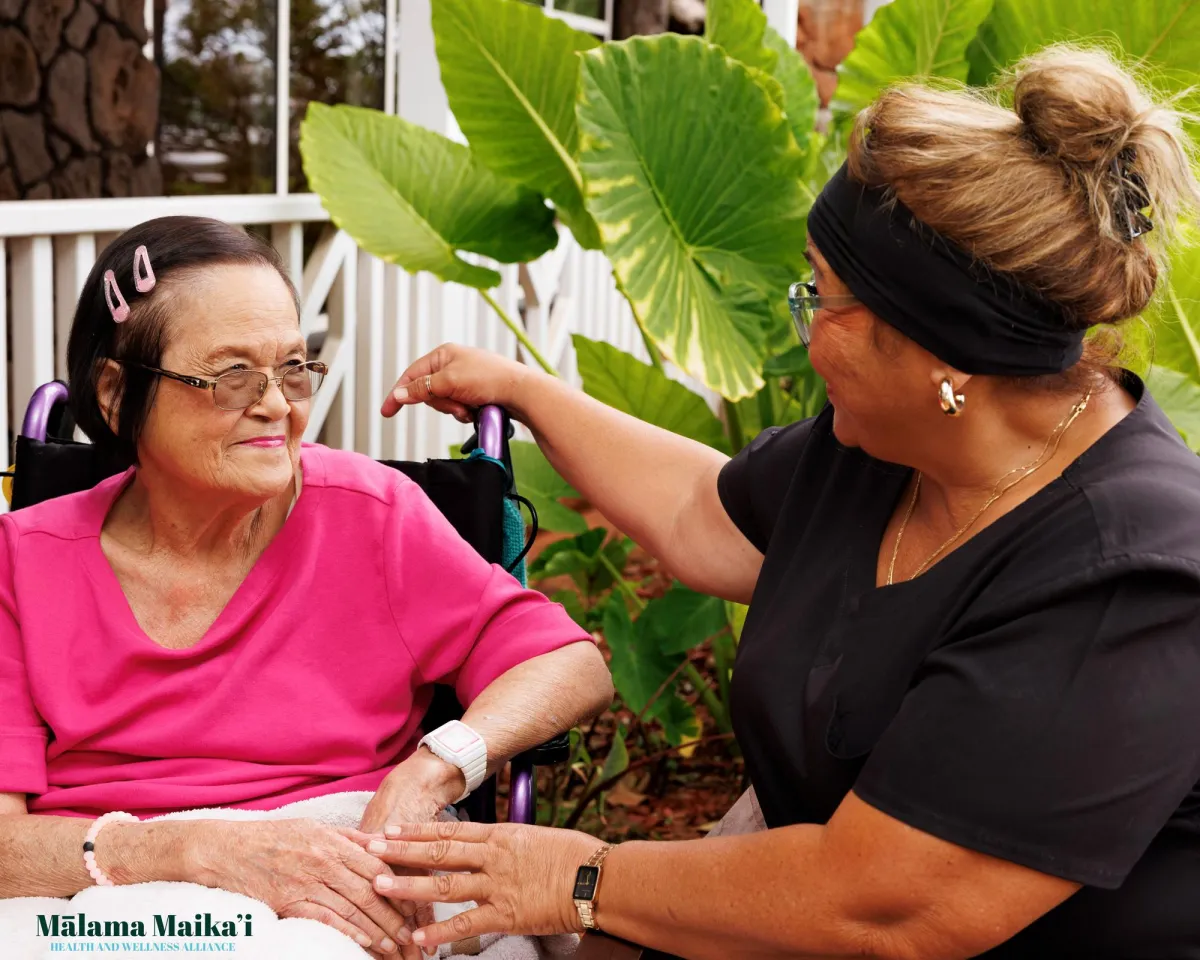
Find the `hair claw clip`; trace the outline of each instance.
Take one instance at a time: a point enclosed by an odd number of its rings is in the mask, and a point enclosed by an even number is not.
[[[130,309],[118,285],[113,270],[107,270],[104,274],[104,294],[107,305],[112,315],[114,322],[121,323],[129,318]]]

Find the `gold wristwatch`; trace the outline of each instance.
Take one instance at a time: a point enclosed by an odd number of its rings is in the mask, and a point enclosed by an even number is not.
[[[607,844],[597,850],[586,863],[578,868],[572,896],[581,922],[585,929],[592,930],[598,929],[595,915],[596,899],[602,864],[614,847]]]

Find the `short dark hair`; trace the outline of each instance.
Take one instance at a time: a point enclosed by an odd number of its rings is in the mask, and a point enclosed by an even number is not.
[[[258,265],[273,268],[285,282],[299,311],[298,295],[278,254],[271,246],[241,228],[214,219],[186,216],[170,216],[147,221],[124,232],[102,252],[87,278],[76,309],[68,344],[69,406],[76,423],[105,456],[127,466],[138,463],[137,446],[154,399],[158,378],[132,364],[159,367],[166,343],[172,297],[161,295],[163,282],[217,265]],[[98,397],[99,380],[108,359],[121,361],[118,387],[117,431],[111,430],[103,414]],[[155,289],[143,295],[133,285],[134,252],[145,244],[157,282]],[[106,302],[103,277],[111,269],[130,310],[127,321],[117,324]]]

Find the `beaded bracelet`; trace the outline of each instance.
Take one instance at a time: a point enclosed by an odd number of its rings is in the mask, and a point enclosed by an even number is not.
[[[131,814],[120,811],[115,811],[104,814],[94,821],[87,832],[83,845],[85,868],[98,886],[110,886],[114,885],[112,881],[97,865],[94,851],[95,847],[95,841],[100,831],[107,823],[120,821],[137,822],[139,818]]]

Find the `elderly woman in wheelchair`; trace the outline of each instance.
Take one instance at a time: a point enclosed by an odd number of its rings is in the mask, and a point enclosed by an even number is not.
[[[562,610],[474,552],[411,479],[366,457],[301,443],[313,396],[327,370],[307,357],[294,290],[272,250],[238,228],[200,218],[164,218],[134,227],[105,250],[83,289],[69,342],[70,410],[99,453],[126,468],[93,488],[0,518],[0,897],[69,896],[94,883],[188,880],[249,895],[283,914],[325,921],[376,952],[418,955],[407,934],[411,905],[395,905],[373,892],[372,878],[389,868],[343,831],[308,820],[134,820],[187,809],[219,807],[265,810],[306,798],[349,791],[373,791],[359,827],[368,833],[394,821],[431,821],[502,764],[606,706],[612,685],[596,645]],[[467,713],[436,732],[421,728],[434,683],[452,684]]]

